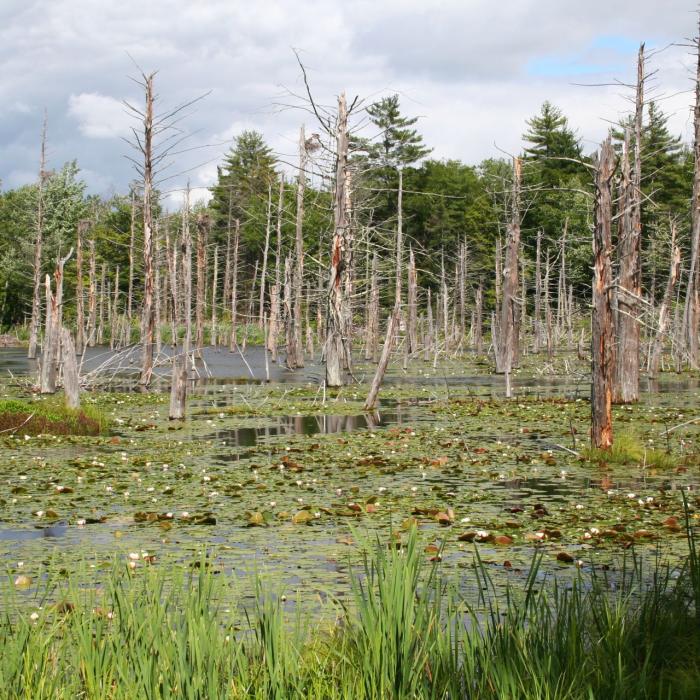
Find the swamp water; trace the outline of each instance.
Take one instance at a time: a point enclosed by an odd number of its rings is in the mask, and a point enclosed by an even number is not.
[[[171,424],[167,419],[168,393],[126,393],[122,377],[110,383],[109,390],[84,394],[84,402],[100,408],[112,422],[112,434],[98,437],[0,435],[0,556],[11,577],[23,572],[35,581],[52,573],[81,571],[88,580],[111,568],[115,557],[135,567],[196,564],[206,548],[211,566],[245,588],[251,572],[263,575],[288,592],[345,594],[348,564],[358,557],[358,543],[376,538],[393,545],[415,524],[420,528],[428,560],[437,556],[465,590],[478,584],[469,571],[477,550],[498,587],[525,581],[535,549],[544,552],[542,574],[575,575],[571,560],[613,568],[632,550],[647,556],[679,557],[685,550],[682,491],[688,495],[694,523],[698,480],[698,422],[663,432],[700,416],[697,379],[669,376],[646,390],[639,406],[615,408],[615,430],[630,434],[652,454],[654,449],[670,450],[673,463],[662,468],[646,463],[645,452],[625,466],[593,463],[576,456],[586,444],[589,419],[585,366],[566,374],[561,363],[545,374],[534,357],[514,380],[517,398],[503,401],[503,378],[487,374],[489,367],[475,362],[411,363],[408,373],[395,368],[388,375],[377,416],[361,412],[366,385],[354,385],[324,397],[317,387],[323,368],[313,364],[295,373],[270,363],[271,382],[266,384],[263,350],[249,347],[245,363],[238,354],[206,348],[199,378],[193,382],[188,421]],[[33,371],[22,350],[0,350],[0,371],[9,370],[3,394],[22,394],[21,377]],[[84,369],[90,370],[105,362],[107,350],[93,349],[86,354]],[[355,376],[368,382],[372,368],[359,363]],[[22,594],[31,600],[32,588]]]

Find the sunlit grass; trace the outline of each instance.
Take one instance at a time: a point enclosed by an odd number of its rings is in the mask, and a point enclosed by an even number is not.
[[[58,397],[42,398],[32,400],[16,399],[0,400],[0,434],[9,435],[16,433],[23,435],[51,434],[56,435],[97,435],[105,432],[108,427],[108,421],[101,411],[92,406],[85,406],[79,409],[71,409],[64,406]]]
[[[82,589],[74,584],[61,593],[62,605],[43,604],[37,613],[11,603],[12,594],[5,595],[6,611],[0,630],[0,696],[10,698],[407,698],[620,698],[697,697],[700,692],[700,629],[695,611],[700,589],[700,571],[692,535],[686,566],[675,572],[660,565],[646,573],[636,562],[619,576],[614,587],[603,575],[581,576],[568,584],[543,580],[536,555],[524,590],[511,589],[504,598],[496,595],[485,564],[479,562],[471,573],[481,592],[475,601],[464,599],[454,582],[443,579],[437,563],[426,565],[414,533],[401,550],[376,543],[353,576],[351,600],[327,603],[320,621],[286,613],[283,598],[259,583],[253,608],[221,608],[228,581],[204,565],[195,570],[147,568],[134,573],[116,566],[103,589]]]

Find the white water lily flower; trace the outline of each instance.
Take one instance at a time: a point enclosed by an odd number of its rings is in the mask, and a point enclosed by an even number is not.
[[[84,519],[78,519],[76,524],[80,527],[86,525],[86,520]]]
[[[599,534],[600,532],[599,528],[593,527],[589,529],[592,534]]]
[[[636,498],[636,494],[634,493],[628,493],[627,496],[630,499],[634,499]]]
[[[583,510],[584,508],[585,507],[581,504],[578,504],[574,507],[578,510]]]

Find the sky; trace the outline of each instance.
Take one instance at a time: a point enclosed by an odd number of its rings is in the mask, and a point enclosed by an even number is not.
[[[318,127],[298,96],[305,90],[294,52],[299,52],[317,103],[332,106],[341,90],[370,102],[397,92],[405,115],[420,117],[417,126],[435,158],[455,158],[471,164],[520,151],[526,123],[547,99],[562,109],[589,152],[594,150],[611,124],[629,112],[638,43],[645,41],[654,73],[648,92],[670,117],[671,130],[690,143],[695,61],[688,43],[697,30],[697,0],[452,0],[151,0],[0,0],[0,188],[13,188],[36,180],[44,109],[48,116],[48,161],[53,169],[75,158],[91,192],[103,195],[124,191],[135,175],[130,161],[129,130],[135,124],[122,103],[142,104],[144,95],[132,78],[154,70],[160,111],[207,94],[188,111],[180,126],[191,135],[160,186],[176,202],[187,179],[201,199],[216,178],[216,165],[243,129],[258,129],[282,161],[293,161],[299,126],[318,132]]]

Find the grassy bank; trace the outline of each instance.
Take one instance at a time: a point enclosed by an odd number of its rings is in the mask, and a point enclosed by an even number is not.
[[[0,631],[0,696],[10,698],[479,698],[695,698],[700,694],[700,629],[695,611],[700,589],[700,565],[691,536],[687,563],[678,575],[661,566],[646,574],[632,565],[613,588],[604,576],[581,577],[571,585],[542,582],[536,556],[525,589],[497,599],[484,566],[477,566],[471,574],[480,580],[481,599],[466,602],[440,574],[438,564],[427,567],[414,535],[403,550],[372,547],[359,570],[352,574],[352,594],[346,602],[325,603],[317,618],[285,613],[285,598],[259,586],[254,608],[224,609],[219,602],[227,581],[204,566],[188,571],[166,572],[155,567],[135,571],[115,568],[103,589],[70,588],[45,592],[54,603],[39,603],[35,612],[11,603],[12,594],[5,594],[6,612]],[[22,579],[9,582],[22,587]]]
[[[70,409],[61,404],[59,397],[42,398],[32,399],[14,399],[0,400],[0,436],[49,434],[54,435],[98,435],[107,431],[108,423],[104,415],[94,407],[84,407],[80,409]]]

